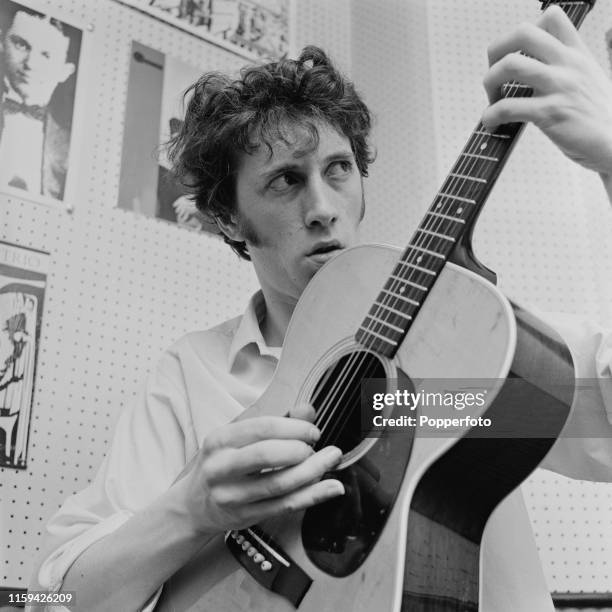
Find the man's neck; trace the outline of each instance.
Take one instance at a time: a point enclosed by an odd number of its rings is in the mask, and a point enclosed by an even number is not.
[[[286,332],[297,301],[285,301],[276,297],[269,297],[264,294],[266,308],[266,314],[264,319],[261,324],[261,331],[267,345],[271,347],[278,347],[282,346]]]

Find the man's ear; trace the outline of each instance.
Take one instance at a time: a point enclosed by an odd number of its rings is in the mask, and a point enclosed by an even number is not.
[[[63,83],[74,73],[76,68],[74,63],[66,62],[61,70],[60,75],[59,83]]]
[[[245,241],[244,237],[241,231],[238,223],[236,219],[235,215],[231,215],[229,221],[224,221],[217,217],[215,220],[220,231],[224,234],[230,239],[237,242],[241,242]]]

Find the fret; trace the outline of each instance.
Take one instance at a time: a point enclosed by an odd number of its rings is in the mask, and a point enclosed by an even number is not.
[[[412,320],[414,318],[410,315],[406,314],[401,311],[390,306],[386,304],[384,304],[376,300],[375,304],[388,310],[398,316],[400,316],[408,320]]]
[[[366,318],[367,319],[371,319],[377,323],[374,324],[381,324],[395,331],[402,333],[404,333],[405,330],[402,328],[389,323],[386,321],[375,316],[371,314],[368,314]]]
[[[435,272],[417,265],[410,263],[402,261],[398,264],[411,268],[409,269],[415,269],[419,271],[423,272],[432,276],[436,276]]]
[[[475,200],[459,196],[446,193],[442,192],[438,192],[438,196],[445,197],[465,203],[466,203],[474,205],[477,204]]]
[[[409,280],[404,279],[404,282],[422,291],[426,292],[430,289],[429,288]]]
[[[407,297],[405,297],[404,300],[414,306],[419,307],[421,303],[417,301]]]
[[[460,218],[456,218],[445,214],[431,211],[430,211],[425,214],[430,215],[431,215],[446,219],[452,221],[454,221],[461,224],[465,224],[465,220]]]
[[[528,97],[532,95],[533,91],[532,87],[515,81],[507,82],[502,85],[502,95],[505,97],[513,96],[516,97]]]
[[[415,245],[410,245],[410,248],[419,250],[420,251],[439,258],[446,261],[446,257],[443,255],[434,251]]]
[[[429,290],[427,287],[406,279],[402,277],[395,274],[391,274],[390,277],[391,278],[398,281],[402,281],[402,282],[412,286],[417,289],[421,291],[425,292]]]
[[[479,154],[471,153],[463,153],[460,155],[467,157],[477,158],[482,159],[487,161],[498,162],[499,162],[499,159],[495,157],[487,156]]]
[[[502,134],[478,130],[474,133],[500,139],[507,139],[511,138],[511,136],[507,134]]]
[[[397,346],[398,342],[391,340],[383,335],[377,333],[371,330],[364,328],[362,324],[359,329],[363,331],[366,333],[376,337],[377,338],[386,342],[393,346]]]
[[[405,302],[406,302],[412,306],[415,306],[414,301],[407,297],[397,293],[388,289],[382,288],[382,292],[392,296]]]
[[[463,180],[468,180],[477,182],[485,184],[487,183],[487,180],[473,176],[456,173],[450,173],[449,177],[450,176],[462,179]]]
[[[448,240],[454,243],[456,241],[455,238],[448,236],[444,234],[440,234],[432,231],[419,228],[419,229],[416,230],[418,234],[418,232],[423,233],[437,237]]]

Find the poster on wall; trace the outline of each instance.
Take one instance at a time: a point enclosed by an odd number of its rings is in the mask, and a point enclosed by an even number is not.
[[[291,0],[116,0],[121,3],[136,8],[185,31],[252,59],[261,58],[274,60],[285,57],[289,53]]]
[[[27,454],[37,358],[49,257],[48,253],[30,249],[0,241],[0,466],[23,469],[27,467]]]
[[[134,41],[132,45],[123,144],[118,203],[119,207],[147,216],[165,220],[193,230],[217,233],[216,225],[209,222],[202,217],[179,183],[173,178],[163,144],[180,128],[184,111],[183,92],[202,75],[202,69],[192,66],[147,46]]]
[[[83,30],[57,17],[54,11],[44,13],[34,9],[27,3],[3,0],[0,5],[0,191],[16,197],[54,206],[72,206],[74,183],[78,175],[76,145],[80,122],[77,116],[77,89],[83,90],[79,73],[83,44]]]

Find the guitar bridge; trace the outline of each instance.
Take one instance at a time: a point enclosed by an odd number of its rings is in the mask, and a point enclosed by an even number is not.
[[[252,527],[245,529],[229,531],[225,536],[225,543],[234,557],[242,566],[256,581],[267,589],[285,598],[297,609],[312,583],[312,579],[268,536],[259,527]]]

